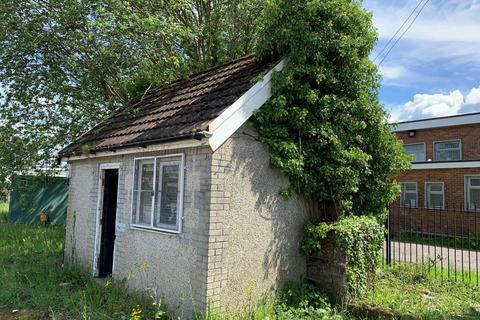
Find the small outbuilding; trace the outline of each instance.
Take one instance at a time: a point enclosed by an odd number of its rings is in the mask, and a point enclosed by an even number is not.
[[[248,122],[254,111],[262,106],[270,96],[272,69],[282,70],[283,62],[269,64],[256,61],[254,57],[246,57],[148,92],[80,137],[61,151],[60,157],[69,163],[70,169],[65,251],[66,262],[80,264],[90,269],[93,276],[125,279],[133,289],[154,288],[166,304],[178,314],[203,313],[210,307],[221,307],[232,311],[271,292],[287,281],[300,280],[306,273],[305,259],[298,249],[305,230],[304,202],[298,197],[286,199],[279,195],[279,190],[288,185],[288,179],[270,165],[270,155]]]

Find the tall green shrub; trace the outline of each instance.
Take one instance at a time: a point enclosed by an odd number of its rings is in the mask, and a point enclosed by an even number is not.
[[[391,175],[406,167],[408,162],[387,123],[387,114],[378,100],[379,76],[376,65],[368,58],[378,37],[371,23],[371,14],[361,8],[361,1],[351,0],[271,0],[263,12],[256,53],[259,58],[276,60],[284,58],[287,62],[283,71],[274,75],[271,99],[257,112],[254,121],[262,142],[268,147],[274,165],[290,178],[290,187],[282,192],[287,195],[296,192],[314,200],[341,202],[343,213],[361,215],[366,213],[376,215],[386,212],[384,207],[398,195],[398,187]]]

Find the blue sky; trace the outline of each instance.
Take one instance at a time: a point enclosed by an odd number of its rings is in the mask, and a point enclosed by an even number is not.
[[[379,98],[391,114],[391,120],[398,121],[410,120],[480,111],[480,0],[430,0],[414,24],[379,67],[383,77]],[[395,33],[420,0],[364,0],[364,7],[373,13],[374,26],[379,30],[379,41],[372,57],[374,57]]]

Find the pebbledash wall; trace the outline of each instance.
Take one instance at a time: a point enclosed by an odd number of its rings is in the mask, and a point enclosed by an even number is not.
[[[214,153],[207,147],[171,150],[167,152],[158,152],[80,160],[70,162],[70,193],[76,196],[70,196],[67,215],[65,253],[66,262],[79,264],[92,270],[94,252],[99,170],[101,163],[120,163],[115,248],[113,278],[131,278],[126,282],[134,288],[156,287],[164,302],[179,315],[206,311],[207,305],[233,311],[237,310],[248,302],[267,295],[287,281],[300,280],[305,274],[305,258],[300,256],[299,248],[305,222],[303,202],[299,198],[285,199],[278,195],[278,190],[287,185],[288,179],[269,165],[269,156],[264,146],[243,132],[250,129],[245,125]],[[178,235],[130,228],[134,158],[178,153],[185,154],[183,217],[182,232]],[[150,266],[147,270],[141,270],[137,267],[146,262]]]

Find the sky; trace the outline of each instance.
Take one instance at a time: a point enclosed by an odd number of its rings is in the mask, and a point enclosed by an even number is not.
[[[380,99],[390,113],[390,121],[404,121],[474,112],[480,112],[480,0],[423,0],[428,2],[412,27],[397,44],[379,67],[383,78],[380,90]],[[379,41],[372,55],[374,59],[421,0],[364,0],[363,6],[373,13],[373,22],[379,33]],[[374,61],[378,64],[382,57]]]

